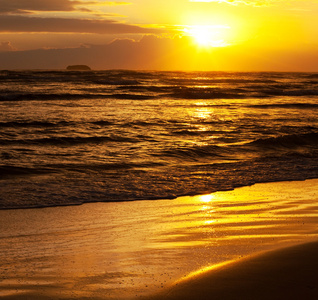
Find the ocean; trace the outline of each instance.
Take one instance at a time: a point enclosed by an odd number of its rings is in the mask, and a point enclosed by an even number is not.
[[[302,180],[318,177],[318,73],[291,73],[185,72],[130,71],[124,70],[94,71],[11,71],[3,70],[0,74],[0,209],[76,205],[88,202],[108,202],[142,200],[171,199],[184,195],[204,194],[264,182]]]

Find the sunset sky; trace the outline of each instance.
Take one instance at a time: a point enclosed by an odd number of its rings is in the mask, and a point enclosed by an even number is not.
[[[173,0],[162,0],[158,1],[146,0],[118,1],[84,0],[0,0],[0,68],[64,68],[66,64],[87,64],[96,69],[112,68],[143,69],[217,70],[268,71],[318,71],[318,0],[312,0]]]

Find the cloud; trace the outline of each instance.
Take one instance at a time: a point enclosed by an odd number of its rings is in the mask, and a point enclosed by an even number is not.
[[[82,3],[81,1],[59,0],[44,0],[46,1],[40,0],[0,0],[0,13],[4,14],[11,13],[15,14],[28,13],[32,11],[71,11],[76,10],[75,6]]]
[[[14,16],[1,15],[0,18],[0,32],[44,32],[67,33],[86,33],[109,34],[139,33],[147,34],[154,33],[160,34],[163,31],[159,29],[144,28],[139,26],[120,23],[113,20],[101,20],[61,18],[44,18],[36,17]]]
[[[56,11],[60,12],[83,11],[90,11],[84,6],[109,6],[129,4],[126,2],[104,1],[102,2],[94,1],[72,0],[0,0],[0,14],[31,14],[35,12],[47,12]]]
[[[1,42],[0,45],[0,52],[7,51],[13,51],[17,50],[16,48],[12,46],[11,42],[7,41],[8,42]]]

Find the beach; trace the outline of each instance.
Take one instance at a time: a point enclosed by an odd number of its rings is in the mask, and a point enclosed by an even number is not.
[[[316,258],[318,230],[317,179],[312,180],[257,184],[232,190],[203,195],[182,197],[172,200],[141,201],[102,203],[90,203],[78,206],[53,207],[33,209],[0,210],[0,299],[7,299],[207,299],[270,299],[300,299],[298,295],[304,295],[301,299],[313,299],[317,294],[317,262]],[[245,297],[237,298],[237,293],[241,293]]]
[[[317,271],[318,263],[316,257],[318,249],[318,242],[313,243],[308,243],[295,246],[267,252],[244,259],[215,266],[207,270],[203,270],[190,275],[189,277],[178,282],[172,287],[151,299],[189,299],[276,299],[317,299],[318,295],[318,278]]]

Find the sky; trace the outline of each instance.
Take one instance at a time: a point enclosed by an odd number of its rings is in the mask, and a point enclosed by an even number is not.
[[[117,1],[85,0],[0,0],[0,69],[62,69],[71,64],[87,64],[94,69],[107,69],[188,70],[237,71],[318,71],[318,0],[145,0]]]

